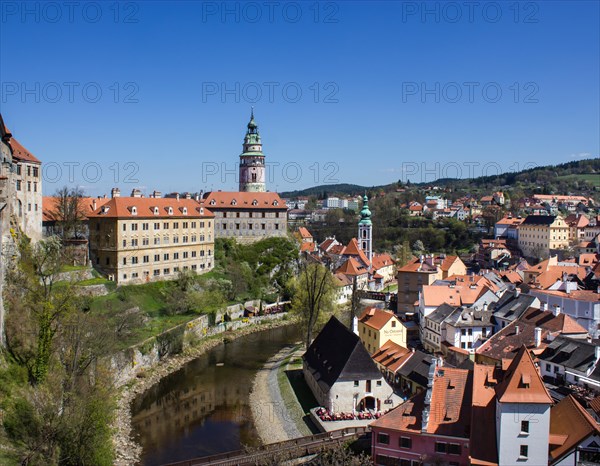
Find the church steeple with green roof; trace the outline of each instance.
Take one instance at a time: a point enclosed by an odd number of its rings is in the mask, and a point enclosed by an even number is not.
[[[265,171],[265,157],[262,151],[262,144],[257,125],[254,118],[253,107],[252,107],[250,120],[247,126],[247,130],[243,144],[243,152],[240,156],[239,173],[239,191],[244,192],[266,192]]]
[[[370,261],[372,261],[373,254],[372,251],[372,229],[371,212],[368,205],[368,198],[365,192],[363,199],[363,205],[360,214],[360,219],[358,223],[358,239],[359,245]]]

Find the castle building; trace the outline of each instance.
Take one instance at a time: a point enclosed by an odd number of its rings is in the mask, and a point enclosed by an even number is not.
[[[262,151],[262,144],[257,124],[254,119],[253,109],[251,113],[251,118],[247,126],[247,131],[244,140],[243,147],[243,151],[240,156],[239,171],[239,192],[266,192],[266,183],[265,179],[266,175],[265,161],[265,157]]]
[[[7,262],[6,258],[11,257],[16,253],[16,247],[11,230],[15,231],[20,230],[34,241],[41,239],[42,233],[42,185],[41,162],[18,142],[6,127],[0,113],[0,254],[3,258],[0,262],[0,347],[4,337],[4,311],[2,298]]]
[[[179,271],[188,269],[198,273],[208,272],[214,268],[214,215],[196,199],[142,197],[134,191],[131,197],[120,197],[120,190],[113,188],[112,199],[88,215],[89,225],[90,257],[95,268],[119,284],[129,283],[133,284],[159,280],[167,280],[176,278]]]
[[[243,145],[243,152],[240,156],[239,171],[239,192],[214,191],[205,193],[203,197],[204,203],[215,216],[215,238],[233,238],[242,243],[248,243],[271,237],[285,237],[287,233],[287,206],[277,193],[266,191],[265,157],[262,151],[262,145],[256,122],[252,111]]]

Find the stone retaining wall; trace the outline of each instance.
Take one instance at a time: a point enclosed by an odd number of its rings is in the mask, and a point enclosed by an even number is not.
[[[233,330],[239,329],[250,325],[283,318],[288,313],[279,313],[227,321],[221,321],[214,325],[210,325],[210,319],[209,315],[203,315],[186,323],[180,325],[116,354],[111,358],[110,363],[113,373],[115,385],[121,386],[132,380],[142,373],[154,367],[161,361],[170,355],[179,354],[194,341],[210,336]],[[222,316],[231,311],[234,316],[239,315],[239,309],[235,308],[240,305],[233,305],[223,310]],[[243,306],[241,312],[243,316]]]

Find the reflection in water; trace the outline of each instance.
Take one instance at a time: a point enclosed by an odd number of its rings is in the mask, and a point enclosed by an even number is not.
[[[248,403],[249,394],[255,374],[269,358],[286,345],[302,339],[298,328],[284,327],[242,337],[230,343],[220,345],[164,379],[136,399],[132,406],[132,424],[134,435],[143,448],[142,463],[147,466],[151,466],[239,449],[244,445],[257,446],[259,442]]]

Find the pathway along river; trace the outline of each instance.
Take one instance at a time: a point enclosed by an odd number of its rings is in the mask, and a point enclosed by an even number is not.
[[[216,347],[197,359],[190,362],[178,371],[166,377],[146,392],[135,399],[132,405],[132,424],[134,436],[143,448],[141,463],[146,466],[152,466],[240,449],[244,445],[256,446],[260,443],[252,418],[249,402],[249,393],[255,376],[269,358],[286,346],[302,339],[300,331],[294,326],[285,326],[248,335]]]

